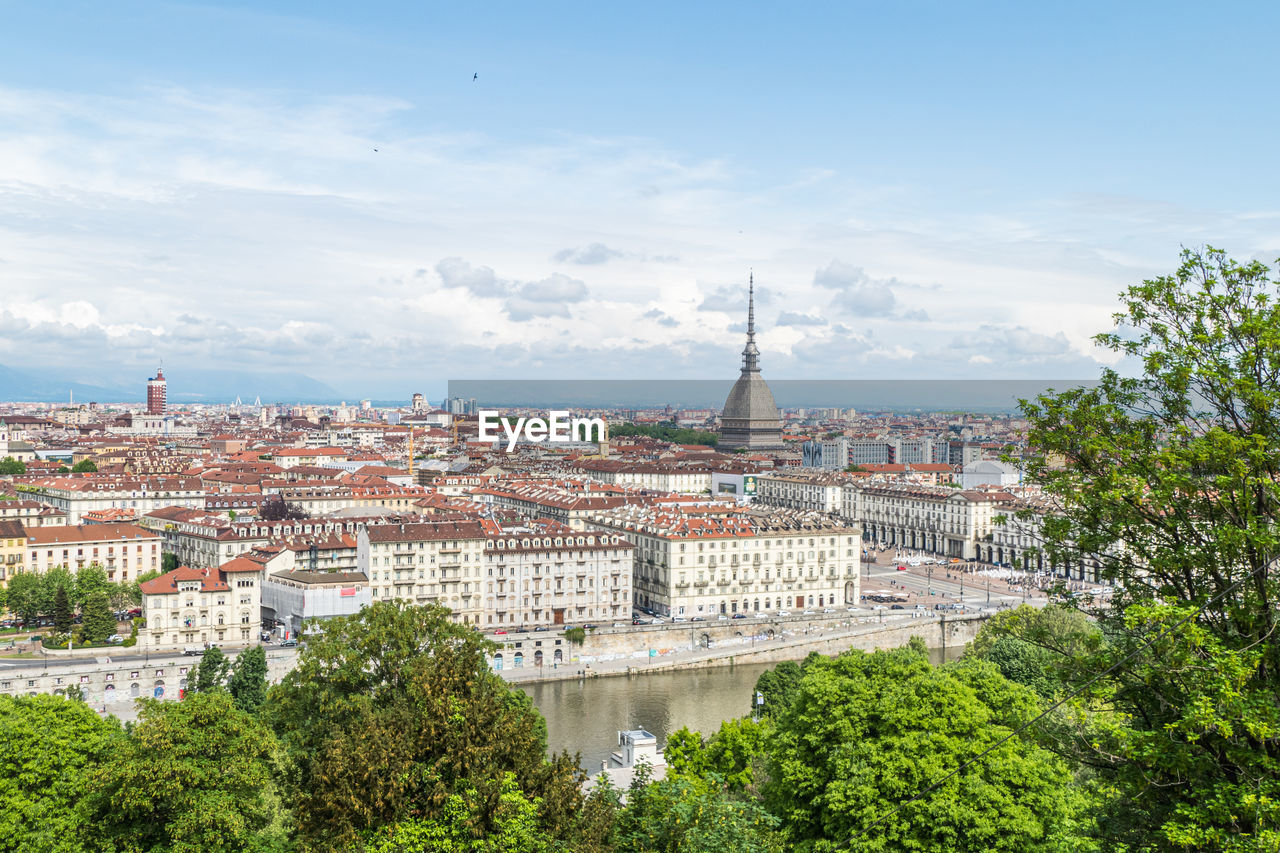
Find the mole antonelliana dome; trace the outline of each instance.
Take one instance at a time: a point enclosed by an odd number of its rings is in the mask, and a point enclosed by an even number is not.
[[[781,420],[771,391],[761,375],[759,365],[759,352],[754,339],[754,283],[752,275],[749,285],[749,296],[747,338],[743,353],[743,362],[740,375],[727,397],[722,413],[718,448],[727,450],[746,449],[778,449],[783,446]]]

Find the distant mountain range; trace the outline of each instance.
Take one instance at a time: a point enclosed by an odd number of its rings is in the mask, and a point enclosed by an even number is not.
[[[303,374],[288,372],[262,372],[233,370],[188,369],[176,366],[167,370],[168,400],[172,403],[230,403],[239,395],[246,404],[260,396],[263,402],[309,402],[338,401],[342,395],[330,386]],[[117,376],[80,376],[74,379],[61,369],[33,368],[16,369],[0,364],[0,401],[29,402],[47,402],[68,401],[73,393],[76,402],[124,403],[145,401],[147,373],[139,373],[138,378],[124,381]]]

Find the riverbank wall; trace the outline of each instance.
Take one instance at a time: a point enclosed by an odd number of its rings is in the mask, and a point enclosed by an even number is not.
[[[866,650],[897,648],[905,645],[914,637],[920,637],[929,648],[955,649],[971,642],[988,616],[979,613],[943,617],[930,615],[918,618],[903,617],[883,622],[871,619],[847,620],[842,623],[797,625],[781,630],[766,629],[753,636],[731,636],[706,647],[697,627],[691,642],[663,649],[640,647],[625,653],[617,639],[609,640],[606,647],[613,651],[597,656],[589,653],[600,649],[591,645],[591,638],[582,646],[582,653],[566,666],[533,668],[500,672],[508,681],[518,684],[530,684],[591,678],[635,676],[692,669],[779,662],[802,659],[812,653],[834,656],[852,648]]]

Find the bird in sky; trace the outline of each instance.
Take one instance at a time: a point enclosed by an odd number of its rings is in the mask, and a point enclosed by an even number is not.
[[[477,72],[473,74],[473,82],[477,81],[478,79],[478,72]]]
[[[373,152],[378,152],[379,150],[379,149],[375,147],[373,150],[375,151]]]

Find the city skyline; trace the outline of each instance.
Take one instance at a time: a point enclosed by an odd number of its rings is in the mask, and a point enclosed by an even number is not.
[[[722,378],[737,365],[749,270],[757,277],[758,342],[771,379],[1092,377],[1106,360],[1087,340],[1109,326],[1119,289],[1172,268],[1181,244],[1213,243],[1242,258],[1280,256],[1275,182],[1263,144],[1275,119],[1251,115],[1264,91],[1268,7],[1240,5],[1206,21],[1191,8],[1085,5],[1066,10],[818,7],[801,19],[756,6],[669,9],[646,20],[608,9],[420,10],[393,2],[376,18],[336,9],[299,14],[237,6],[12,7],[0,52],[0,366],[98,387],[130,387],[157,363],[242,394],[293,397],[261,386],[332,389],[334,398],[440,396],[445,380],[463,377]],[[1250,115],[1249,137],[1186,116],[1211,98],[1217,114]]]

